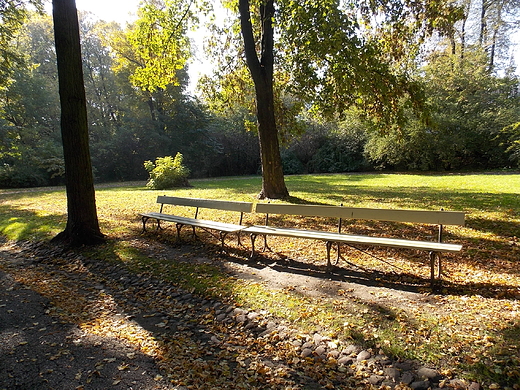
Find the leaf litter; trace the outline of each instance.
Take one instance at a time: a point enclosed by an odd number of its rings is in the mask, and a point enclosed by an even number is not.
[[[6,264],[1,265],[19,280],[53,301],[55,313],[90,333],[123,340],[139,351],[155,358],[169,381],[177,386],[192,388],[272,388],[297,389],[314,384],[318,388],[371,388],[364,371],[350,372],[337,366],[332,359],[321,361],[311,358],[302,358],[295,350],[293,343],[276,335],[258,338],[233,323],[214,322],[215,309],[207,306],[204,312],[189,300],[181,300],[169,285],[149,285],[150,275],[145,272],[140,275],[144,283],[128,285],[115,278],[101,265],[94,266],[92,261],[86,262],[76,255],[67,257],[54,256],[48,261],[35,262],[22,270]],[[445,367],[441,370],[448,378],[467,367],[479,367],[487,372],[487,378],[496,378],[496,382],[488,382],[488,388],[518,388],[520,359],[517,345],[501,335],[512,331],[517,333],[520,308],[518,304],[516,287],[512,287],[493,298],[476,294],[425,295],[423,302],[393,307],[395,313],[389,315],[393,324],[402,332],[397,337],[415,353],[427,343],[442,342],[446,349],[431,358]],[[344,322],[345,327],[361,331],[364,340],[383,346],[396,342],[387,340],[378,326],[368,326],[373,310],[365,307],[361,312],[362,321],[356,318]],[[362,307],[367,301],[357,297],[347,287],[334,299],[329,299],[339,310],[334,317],[350,317],[352,313],[342,312],[346,302]],[[467,280],[467,269],[455,267],[448,280]],[[393,297],[384,291],[371,292],[372,302],[391,301]],[[317,300],[309,299],[309,306],[300,314],[313,318]],[[280,294],[293,294],[301,290],[296,286],[287,286]],[[460,283],[450,291],[478,288]],[[518,281],[507,273],[504,278],[509,283]],[[410,327],[410,323],[422,321],[426,325]],[[129,368],[122,363],[121,370]]]

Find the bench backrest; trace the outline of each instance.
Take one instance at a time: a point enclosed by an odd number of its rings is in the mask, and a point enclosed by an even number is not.
[[[194,198],[188,198],[165,196],[158,196],[157,203],[161,203],[161,209],[163,204],[192,207],[233,211],[244,213],[244,212],[251,213],[253,208],[253,203],[248,202],[217,200]]]
[[[465,213],[461,212],[447,211],[414,210],[392,209],[358,208],[338,206],[314,205],[306,205],[258,203],[256,206],[256,213],[275,214],[283,214],[304,216],[325,217],[331,217],[345,219],[355,219],[385,221],[418,223],[442,225],[465,225]]]

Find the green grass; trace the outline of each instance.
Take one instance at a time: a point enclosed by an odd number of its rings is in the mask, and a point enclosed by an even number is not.
[[[481,380],[487,383],[520,384],[520,374],[513,366],[520,363],[519,319],[520,307],[520,244],[520,175],[512,173],[494,174],[377,174],[288,176],[286,180],[291,196],[290,202],[382,208],[440,209],[466,211],[466,227],[447,227],[448,241],[462,243],[465,249],[459,254],[447,256],[443,295],[434,298],[443,304],[420,310],[406,310],[390,305],[382,305],[343,294],[330,298],[313,298],[289,289],[274,290],[260,284],[230,278],[218,266],[147,255],[132,243],[132,238],[139,235],[141,227],[138,212],[157,210],[156,195],[167,195],[247,201],[256,201],[262,179],[256,177],[192,180],[193,188],[164,191],[151,191],[140,185],[104,185],[97,188],[96,195],[99,219],[103,230],[111,239],[106,245],[89,250],[89,254],[108,261],[122,262],[136,272],[148,272],[171,281],[190,291],[230,301],[257,310],[265,310],[309,332],[317,328],[326,329],[333,338],[353,340],[382,348],[398,357],[419,359],[445,368],[455,369],[467,377]],[[20,191],[0,190],[0,235],[10,240],[48,240],[64,228],[66,221],[66,201],[64,188],[44,188]],[[323,265],[324,250],[317,244],[282,239],[273,241],[272,245],[289,257],[303,254],[310,264]],[[408,256],[398,253],[399,257],[395,262],[400,267],[398,283],[405,285],[408,277],[415,282],[429,272],[423,254]],[[355,223],[351,228],[374,229],[397,235],[416,229],[407,225]],[[186,245],[186,259],[190,260],[190,251],[204,251],[207,256],[218,258],[216,246],[207,245],[202,248]],[[361,256],[355,261],[385,273],[385,266]],[[227,219],[233,216],[203,209],[203,218]],[[167,232],[159,236],[168,246],[175,242],[175,235]],[[233,247],[235,256],[247,256],[246,252]],[[151,232],[145,239],[152,241],[157,240],[157,234]],[[260,217],[252,215],[247,217],[256,223]],[[292,223],[302,222],[295,218]]]
[[[484,234],[488,230],[496,230],[478,224],[493,225],[487,221],[507,222],[504,231],[520,235],[517,224],[520,218],[519,196],[520,192],[520,174],[464,174],[434,175],[402,174],[363,174],[358,175],[309,175],[287,176],[286,181],[291,194],[291,201],[297,203],[326,204],[365,207],[374,207],[459,210],[467,212],[469,224],[474,224]],[[119,234],[134,225],[139,211],[157,209],[155,201],[158,194],[204,198],[255,201],[262,181],[258,176],[230,179],[192,180],[193,188],[162,191],[151,191],[142,186],[104,185],[97,188],[96,197],[100,222],[105,230]],[[0,190],[1,202],[0,233],[11,239],[26,239],[47,238],[62,230],[66,221],[66,199],[64,189],[35,188],[30,190]]]

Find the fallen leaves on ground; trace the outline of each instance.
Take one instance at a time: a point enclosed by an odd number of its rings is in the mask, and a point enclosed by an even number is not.
[[[388,289],[369,289],[370,297],[358,298],[351,289],[339,290],[334,297],[302,298],[299,286],[289,286],[272,292],[272,300],[279,303],[278,314],[290,318],[294,326],[310,324],[331,334],[333,338],[360,337],[359,341],[380,347],[399,356],[416,358],[439,366],[449,378],[451,371],[487,381],[487,386],[499,389],[509,385],[516,389],[520,383],[519,279],[509,252],[495,251],[501,259],[465,259],[455,256],[446,257],[443,295],[430,295],[424,276],[429,270],[420,254],[404,258],[393,251],[384,252],[385,258],[392,261],[392,272],[376,258],[357,253],[356,263],[367,269],[366,274],[374,273],[381,286],[390,283],[409,285],[423,291],[423,298],[415,301],[397,297]],[[333,388],[339,383],[349,388],[364,387],[367,383],[363,372],[345,373],[333,365],[297,356],[293,347],[282,340],[252,337],[239,328],[215,322],[213,312],[199,313],[189,304],[180,304],[157,286],[127,286],[93,271],[73,258],[58,259],[49,264],[36,263],[24,270],[10,269],[20,282],[30,286],[53,301],[58,314],[89,332],[126,341],[139,351],[157,358],[171,383],[196,388],[297,388],[309,378],[324,388]],[[149,244],[158,255],[153,265],[141,264],[141,272],[159,270],[158,274],[167,278],[172,265],[167,246],[136,240],[132,243],[142,250]],[[314,245],[308,245],[309,252],[302,250],[297,254],[319,270],[324,259]],[[149,320],[153,329],[145,328],[134,319],[136,315]],[[193,262],[197,255],[186,252],[181,261]],[[275,264],[279,259],[276,253],[266,256],[266,262]],[[285,245],[294,249],[294,245],[283,240],[275,243],[282,251]],[[158,313],[169,313],[176,321],[165,321]],[[134,260],[131,254],[121,261],[130,266]],[[304,299],[305,307],[290,307],[299,303],[298,299]],[[219,287],[209,287],[214,294]],[[222,299],[234,298],[226,293]],[[240,289],[242,281],[235,281]],[[270,305],[267,299],[261,305]]]

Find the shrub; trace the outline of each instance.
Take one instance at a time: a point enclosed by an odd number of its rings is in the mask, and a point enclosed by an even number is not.
[[[189,169],[183,165],[183,156],[181,153],[177,153],[174,159],[172,156],[159,157],[153,162],[149,161],[145,161],[144,164],[145,169],[149,172],[150,177],[146,185],[149,188],[158,190],[169,189],[176,187],[186,187],[190,186],[187,179],[190,173]]]
[[[281,155],[284,175],[288,175],[301,174],[305,172],[305,167],[301,161],[297,157],[294,153],[288,150],[282,150]]]
[[[506,138],[506,141],[501,144],[507,147],[506,151],[509,155],[509,160],[516,164],[520,169],[520,122],[507,126],[507,127],[503,129],[501,133],[501,137]]]

